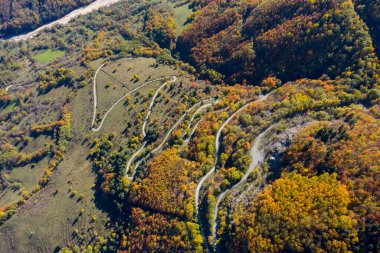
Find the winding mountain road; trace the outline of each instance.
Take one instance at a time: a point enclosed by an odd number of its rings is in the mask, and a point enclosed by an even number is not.
[[[221,193],[217,199],[216,204],[214,210],[213,227],[212,231],[213,237],[214,247],[216,250],[217,240],[217,219],[218,215],[219,207],[224,197],[227,193],[236,189],[244,182],[245,182],[253,170],[264,160],[265,156],[265,154],[260,150],[260,146],[259,146],[265,134],[271,129],[272,129],[273,125],[272,125],[264,131],[257,136],[254,142],[254,144],[250,151],[251,161],[249,167],[240,181],[232,187]]]
[[[129,180],[133,180],[134,175],[136,170],[136,167],[135,170],[132,176],[130,178],[128,175],[129,170],[132,163],[135,159],[137,156],[138,155],[143,151],[147,144],[147,141],[144,141],[143,145],[140,149],[135,152],[129,160],[127,164],[125,172],[126,176]]]
[[[106,64],[102,64],[96,71],[93,80],[93,95],[94,99],[93,106],[93,115],[92,122],[91,126],[93,127],[95,123],[96,118],[97,106],[97,89],[96,84],[97,76],[99,72],[105,65]]]
[[[195,118],[197,114],[201,112],[203,110],[213,105],[214,103],[215,105],[218,101],[217,100],[213,103],[207,103],[203,105],[199,108],[197,110],[192,116],[190,120],[188,125],[188,129],[190,129],[191,125]],[[186,133],[184,133],[182,137],[185,137]]]
[[[199,224],[200,225],[200,229],[204,240],[204,242],[207,247],[209,252],[211,252],[211,250],[206,237],[205,230],[202,223],[200,215],[199,204],[199,200],[200,192],[204,183],[208,180],[210,176],[214,173],[219,162],[220,156],[220,148],[221,136],[222,132],[224,129],[235,117],[237,115],[249,106],[254,103],[266,100],[269,95],[268,93],[267,95],[263,96],[257,100],[248,103],[243,106],[236,111],[222,124],[217,133],[215,139],[216,160],[214,165],[212,169],[201,179],[197,186],[195,194],[195,206]]]
[[[189,135],[188,139],[184,141],[188,143],[191,139],[193,136],[197,128],[200,123],[205,117],[204,115],[194,126]]]
[[[207,101],[213,100],[215,99],[209,99],[207,100],[206,100],[199,102],[195,104],[186,111],[180,118],[172,127],[167,133],[165,137],[159,146],[158,146],[151,152],[154,153],[155,153],[161,149],[166,142],[168,138],[169,138],[171,134],[174,130],[182,121],[190,111],[191,111],[196,107]]]
[[[166,82],[160,86],[156,91],[153,97],[150,105],[148,109],[148,112],[145,118],[142,129],[142,134],[145,139],[146,135],[146,126],[148,122],[153,107],[160,91],[165,87],[166,83]],[[147,144],[147,141],[144,141],[143,145],[140,149],[135,152],[129,160],[127,164],[125,173],[128,179],[131,180],[132,180],[134,175],[133,173],[132,177],[128,177],[128,173],[131,165],[135,158],[143,151]],[[170,83],[174,82],[177,80],[177,76],[173,76],[173,79],[168,82]]]
[[[185,117],[188,113],[194,107],[192,107],[184,113],[178,121],[174,124],[172,128],[168,130],[166,135],[164,139],[160,144],[159,146],[154,149],[151,153],[155,153],[159,151],[164,145],[171,134],[174,130]],[[142,147],[142,148],[135,152],[127,164],[126,171],[127,178],[130,180],[132,180],[136,172],[136,171],[142,160],[138,161],[136,164],[133,175],[130,177],[129,178],[127,174],[132,163],[138,154],[140,154],[143,150],[147,144],[147,141],[145,141]]]
[[[207,103],[203,105],[199,108],[197,110],[192,116],[190,120],[188,128],[189,126],[189,129],[191,125],[195,118],[198,113],[207,108],[213,105],[214,103],[215,105],[218,101],[217,100],[213,103]]]
[[[93,84],[94,105],[93,117],[92,124],[92,131],[97,132],[101,129],[109,113],[123,100],[128,96],[136,92],[149,84],[153,83],[154,82],[165,80],[167,78],[160,78],[149,81],[139,86],[127,93],[115,102],[107,111],[103,117],[98,127],[94,128],[97,110],[97,94],[96,79],[97,75],[101,69],[104,65],[104,64],[98,68],[95,74]],[[169,83],[177,81],[177,77],[173,75],[172,80],[168,81],[171,82]]]
[[[204,115],[194,126],[191,130],[189,134],[188,138],[186,138],[183,142],[183,146],[189,145],[188,144],[189,142],[193,136],[197,128],[200,123],[204,118]],[[194,120],[196,115],[203,110],[209,107],[218,103],[218,100],[217,100],[213,102],[215,103],[211,103],[205,104],[198,109],[193,115],[188,126],[189,129],[191,126],[191,124]],[[181,137],[183,137],[187,134],[185,134]]]
[[[5,40],[13,42],[17,42],[33,38],[41,32],[54,26],[59,24],[64,25],[65,25],[75,18],[79,16],[87,14],[103,7],[105,7],[118,2],[123,1],[121,0],[96,0],[88,5],[74,10],[65,16],[50,23],[43,25],[32,31],[25,34],[23,34],[16,36],[11,37]]]
[[[9,92],[12,87],[14,86],[12,85],[8,85],[5,89],[6,92]]]
[[[184,113],[172,127],[172,128],[168,130],[163,140],[160,144],[160,145],[155,148],[151,153],[157,153],[165,144],[167,140],[170,136],[174,130],[186,116],[189,112],[193,110],[195,107],[200,105],[203,103],[214,100],[213,98],[205,100],[195,104]],[[130,177],[127,176],[129,180],[133,179],[134,175],[135,175],[136,171],[140,164],[145,158],[143,158],[136,163],[133,175]],[[138,151],[133,156],[130,161],[135,159],[135,158],[145,147],[147,143],[144,143],[143,147]],[[206,104],[202,106],[192,115],[192,119],[194,119],[195,115],[195,114],[199,113],[200,109],[204,109]],[[131,164],[130,162],[127,166],[128,170]],[[210,103],[210,105],[217,103],[217,99],[214,103]],[[128,172],[127,170],[126,173]]]
[[[142,132],[144,139],[146,136],[146,126],[150,115],[152,111],[153,106],[158,95],[161,90],[165,87],[166,83],[165,83],[159,87],[156,91],[153,97],[150,105],[148,109],[148,112],[144,121],[144,123],[142,128]],[[177,77],[171,81],[172,82],[173,82],[177,80]]]
[[[96,71],[94,75],[93,82],[93,94],[94,98],[93,109],[93,115],[91,127],[92,127],[92,131],[97,132],[101,129],[107,117],[112,110],[123,100],[128,96],[136,92],[147,85],[157,81],[162,81],[167,78],[161,78],[152,80],[145,83],[139,86],[127,93],[116,101],[106,112],[97,128],[94,128],[96,118],[98,102],[97,95],[97,86],[96,84],[97,76],[100,71],[106,64],[102,64]],[[148,121],[157,97],[160,91],[165,87],[166,83],[164,83],[157,89],[148,108],[148,112],[145,118],[142,129],[142,133],[144,138],[146,137],[146,126]],[[129,160],[126,167],[125,173],[128,179],[132,181],[133,177],[129,177],[128,174],[130,167],[136,157],[143,151],[147,144],[147,141],[144,141],[143,145],[140,149],[135,152]],[[178,78],[176,76],[172,76],[172,78],[169,83],[175,82]]]

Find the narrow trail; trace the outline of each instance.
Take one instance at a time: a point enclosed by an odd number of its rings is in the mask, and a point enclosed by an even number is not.
[[[165,144],[167,140],[170,136],[174,130],[186,116],[189,112],[193,110],[196,106],[198,106],[205,102],[215,100],[211,98],[212,99],[208,99],[195,104],[184,113],[172,127],[173,128],[169,129],[165,137],[158,147],[157,145],[157,147],[150,153],[155,153],[159,151]],[[130,177],[128,177],[129,180],[133,179],[136,172],[138,168],[142,161],[146,159],[146,157],[140,160],[136,163],[133,175]],[[203,107],[204,110],[206,103],[205,105],[202,106],[193,114],[192,119],[194,119],[195,115],[195,114],[199,113],[200,110],[199,109]],[[146,143],[144,143],[144,145],[142,149],[138,151],[139,153],[143,151],[142,150],[146,145]],[[218,102],[217,100],[212,103],[206,105],[209,105],[215,104]],[[135,159],[135,158],[137,155],[136,156],[132,158]],[[132,164],[129,164],[129,168],[130,166]],[[135,155],[137,153],[136,151]]]
[[[8,85],[5,89],[6,92],[9,92],[12,87],[14,86],[12,85]]]
[[[93,116],[91,126],[94,126],[96,118],[97,106],[97,89],[96,84],[97,76],[99,72],[105,65],[106,64],[102,64],[96,71],[93,80],[93,94],[94,98],[93,109]]]
[[[165,144],[167,140],[171,134],[174,130],[185,117],[190,110],[191,108],[189,110],[184,113],[181,117],[173,126],[167,133],[164,139],[160,144],[159,146],[154,149],[151,153],[155,153],[159,151]],[[135,152],[129,161],[127,165],[126,172],[126,176],[132,163],[138,154],[140,154],[143,150],[147,144],[147,141],[145,141],[142,147],[142,148]],[[138,161],[135,166],[133,175],[130,177],[127,176],[128,180],[132,180],[136,172],[138,167],[143,159],[139,161]]]
[[[94,104],[93,118],[92,123],[92,131],[96,132],[100,131],[109,113],[122,101],[128,96],[136,92],[149,84],[159,81],[165,80],[167,78],[160,78],[149,81],[139,86],[127,93],[115,102],[106,112],[97,128],[94,128],[95,120],[96,120],[97,106],[98,102],[97,101],[97,91],[96,78],[99,72],[104,65],[104,64],[98,68],[95,74],[93,84]],[[172,76],[173,79],[169,81],[169,83],[174,82],[177,80],[177,76]]]
[[[128,85],[126,84],[114,77],[110,74],[104,70],[102,70],[103,75],[104,74],[114,82],[115,82],[122,86],[128,89],[129,91],[128,87],[125,87]],[[133,58],[131,58],[126,58],[126,60],[129,60]]]
[[[200,123],[205,117],[204,115],[194,126],[189,135],[189,138],[186,140],[188,144],[189,140],[190,141],[194,134],[197,128]]]
[[[200,123],[205,117],[204,115],[194,126],[191,131],[187,139],[184,140],[183,145],[183,146],[187,146],[188,144],[192,138],[197,128]]]
[[[148,112],[144,121],[144,123],[142,128],[142,132],[144,139],[146,136],[146,126],[150,115],[152,111],[153,106],[155,103],[155,101],[160,91],[165,87],[166,83],[165,83],[159,87],[156,91],[153,97],[150,105],[148,109]],[[176,80],[177,80],[176,78],[173,82]]]
[[[127,164],[125,172],[126,176],[129,180],[133,180],[134,174],[136,170],[136,167],[133,174],[130,178],[128,175],[129,170],[132,163],[139,154],[143,151],[147,144],[147,141],[144,141],[143,145],[140,149],[135,152],[129,160]]]
[[[200,228],[204,242],[209,252],[212,252],[205,233],[205,229],[202,223],[202,220],[200,215],[199,200],[200,191],[201,191],[203,185],[215,171],[220,159],[220,142],[222,132],[224,129],[235,117],[237,115],[249,106],[254,103],[261,101],[266,100],[269,95],[268,93],[267,95],[263,96],[257,100],[250,102],[246,104],[236,111],[222,124],[217,133],[215,139],[216,160],[214,165],[212,169],[204,176],[202,178],[198,184],[196,189],[195,196],[195,206],[200,227]]]
[[[217,103],[219,101],[217,100],[215,101],[213,102],[215,103],[207,103],[203,105],[199,108],[197,110],[192,116],[190,120],[188,125],[188,129],[190,129],[191,125],[195,118],[197,114],[198,114],[203,110]],[[185,137],[186,133],[184,133],[182,137]]]
[[[195,107],[199,106],[203,103],[207,101],[213,100],[214,99],[209,99],[207,100],[206,100],[199,102],[195,104],[184,113],[181,117],[172,127],[167,133],[165,137],[159,146],[158,146],[151,152],[154,153],[155,153],[161,149],[165,144],[167,140],[170,136],[171,134],[174,130],[182,121],[190,111],[192,111]]]
[[[201,112],[203,110],[217,103],[219,101],[217,100],[215,101],[213,102],[215,103],[207,103],[203,105],[199,108],[197,110],[192,116],[190,120],[188,128],[189,126],[189,129],[191,125],[195,118],[197,114]]]
[[[245,182],[251,173],[265,158],[265,154],[260,150],[260,146],[259,146],[263,138],[267,132],[271,129],[272,129],[273,125],[272,125],[264,131],[257,136],[254,142],[254,144],[250,151],[251,161],[249,167],[240,181],[232,187],[221,193],[217,199],[216,204],[214,210],[213,226],[212,231],[214,245],[214,249],[217,251],[217,225],[217,221],[219,209],[219,207],[222,201],[226,194],[236,189]]]
[[[204,118],[206,116],[203,116],[193,127],[190,132],[188,137],[183,141],[183,146],[187,146],[194,134],[197,128],[200,123]],[[194,120],[197,114],[201,112],[203,110],[209,107],[218,103],[218,100],[216,100],[212,103],[205,104],[198,109],[193,115],[188,126],[188,128],[190,128],[192,123]],[[183,137],[186,135],[184,134],[182,137]]]
[[[17,42],[33,38],[41,32],[54,26],[59,24],[64,25],[68,24],[70,21],[78,17],[79,16],[84,15],[101,8],[102,8],[121,1],[123,0],[98,0],[91,3],[86,6],[79,8],[76,9],[71,12],[63,17],[52,22],[41,26],[34,30],[30,32],[23,34],[11,37],[6,39],[7,41],[16,42]]]
[[[148,110],[148,112],[145,118],[142,129],[142,134],[145,139],[146,136],[146,126],[148,122],[153,107],[156,101],[156,99],[160,91],[165,87],[166,83],[166,82],[160,86],[156,91],[153,97],[149,107]],[[144,141],[143,145],[140,149],[135,152],[129,160],[127,164],[125,173],[128,179],[131,180],[133,179],[134,174],[130,177],[128,177],[128,173],[131,165],[136,157],[143,151],[147,144],[147,141]],[[174,82],[177,80],[177,76],[173,76],[173,79],[168,82],[170,83]]]

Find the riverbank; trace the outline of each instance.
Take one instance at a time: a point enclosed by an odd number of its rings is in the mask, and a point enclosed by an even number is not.
[[[42,26],[32,31],[28,32],[24,34],[12,36],[5,39],[4,40],[12,42],[17,42],[30,39],[34,37],[44,30],[51,28],[56,25],[64,25],[68,23],[72,20],[82,15],[84,15],[99,9],[103,7],[106,7],[112,4],[122,1],[123,0],[97,0],[88,5],[74,10],[68,14],[61,18],[49,23]]]

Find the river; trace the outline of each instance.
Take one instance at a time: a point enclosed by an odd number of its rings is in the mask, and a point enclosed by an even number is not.
[[[61,18],[50,23],[44,25],[30,32],[23,34],[14,36],[7,39],[6,38],[7,41],[18,42],[24,40],[30,39],[34,37],[40,33],[42,31],[52,27],[59,24],[64,25],[68,23],[72,20],[79,16],[87,14],[91,12],[99,9],[106,6],[122,1],[123,0],[96,0],[90,4],[74,10],[65,16]]]

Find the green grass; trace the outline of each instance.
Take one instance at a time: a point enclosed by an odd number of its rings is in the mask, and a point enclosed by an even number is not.
[[[47,63],[53,61],[53,60],[58,58],[64,55],[65,55],[66,52],[62,50],[54,50],[48,49],[34,56],[34,58],[40,62],[45,63]]]
[[[31,167],[31,165],[28,165],[21,167],[14,168],[8,175],[8,181],[12,183],[13,182],[17,182],[22,184],[26,191],[30,192],[32,191],[34,186],[38,184],[38,180],[43,176],[44,172],[48,167],[48,158],[44,158],[42,161],[38,162],[34,168]]]
[[[177,29],[180,34],[183,30],[185,26],[185,22],[186,22],[188,16],[192,14],[192,10],[189,8],[189,4],[186,4],[179,7],[173,8],[174,12],[174,19],[177,24]]]
[[[98,195],[95,188],[98,176],[93,171],[92,162],[87,159],[94,138],[104,133],[116,132],[116,142],[129,157],[135,150],[129,146],[129,140],[134,136],[141,133],[142,121],[135,121],[141,112],[146,113],[151,99],[147,97],[151,90],[155,91],[162,83],[157,82],[142,89],[131,97],[132,104],[124,107],[124,102],[120,103],[109,115],[100,133],[91,132],[91,126],[93,103],[92,78],[88,85],[73,92],[69,103],[69,107],[72,117],[72,133],[74,137],[68,144],[62,161],[53,173],[47,186],[37,193],[23,206],[19,208],[0,230],[0,252],[34,252],[42,247],[47,252],[53,252],[57,245],[70,246],[79,244],[79,238],[71,236],[75,230],[86,235],[83,240],[84,245],[90,244],[91,237],[87,234],[89,230],[96,231],[99,237],[107,238],[110,232],[105,225],[109,217],[107,209],[110,202],[102,195]],[[176,75],[179,79],[175,88],[169,91],[169,87],[164,88],[155,105],[147,129],[156,131],[161,138],[180,116],[174,113],[179,103],[188,104],[182,99],[185,93],[191,97],[193,89],[178,84],[182,81],[186,85],[191,77],[172,66],[162,65],[153,68],[156,59],[139,57],[132,59],[122,59],[111,62],[102,69],[109,74],[100,71],[97,79],[99,111],[105,111],[124,94],[134,88],[146,82],[148,78],[155,79],[164,76],[171,76]],[[46,94],[34,97],[33,101],[37,104],[52,104],[51,109],[44,111],[43,115],[36,116],[31,124],[47,123],[59,119],[60,109],[71,89],[63,86],[52,90]],[[48,166],[47,159],[38,162],[34,168],[29,165],[23,167],[15,168],[7,174],[9,182],[16,182],[16,186],[22,185],[26,191],[30,192],[37,183]],[[10,187],[0,191],[0,207],[18,200],[21,195],[20,189],[14,190]],[[24,150],[26,153],[32,152],[51,140],[42,136],[32,140]],[[80,76],[86,69],[75,64],[71,68],[75,70]],[[95,70],[105,59],[101,59],[91,64]],[[141,79],[136,83],[131,81],[133,74],[138,74]],[[84,194],[85,198],[78,202],[79,194]],[[106,83],[112,81],[112,87],[105,88]],[[74,197],[70,197],[73,190],[79,193]],[[98,218],[95,222],[91,221],[94,214]],[[119,79],[123,84],[115,82]],[[11,121],[9,124],[19,125]],[[14,109],[20,105],[14,104]],[[85,214],[80,214],[83,208]]]

